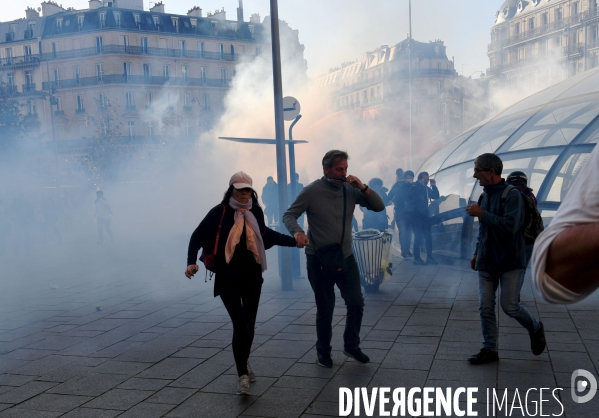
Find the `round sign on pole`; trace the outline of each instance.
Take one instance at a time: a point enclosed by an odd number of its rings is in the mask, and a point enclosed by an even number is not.
[[[283,98],[283,108],[284,118],[287,122],[293,120],[300,114],[301,108],[299,101],[293,97],[288,96]]]

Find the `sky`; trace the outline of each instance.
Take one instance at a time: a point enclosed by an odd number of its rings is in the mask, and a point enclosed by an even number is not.
[[[406,38],[408,33],[408,0],[357,1],[353,0],[303,0],[299,1],[279,0],[279,17],[289,23],[292,28],[299,30],[300,42],[304,44],[310,77],[317,77],[343,62],[361,58],[366,51],[370,51],[382,45],[393,45]],[[459,0],[455,1],[439,0],[413,0],[412,5],[413,39],[424,42],[440,39],[444,40],[449,58],[455,57],[455,70],[468,76],[478,71],[485,71],[490,66],[486,54],[495,14],[504,0]],[[239,0],[163,0],[167,13],[186,14],[187,10],[196,5],[202,8],[204,13],[225,7],[228,19],[235,19]],[[26,5],[37,9],[41,2],[27,1],[23,2],[4,2],[1,21],[23,18]],[[262,18],[270,13],[270,2],[266,0],[245,0],[243,5],[246,22],[252,13],[259,13]],[[89,2],[77,0],[56,1],[64,7],[87,8]],[[144,9],[148,10],[155,3],[144,1]]]

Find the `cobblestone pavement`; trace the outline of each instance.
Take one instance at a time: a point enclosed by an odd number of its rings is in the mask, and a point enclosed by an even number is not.
[[[259,380],[251,385],[251,397],[235,396],[236,376],[231,348],[232,326],[220,299],[213,298],[211,282],[204,283],[203,273],[189,282],[183,275],[186,239],[181,239],[179,244],[147,243],[132,250],[130,245],[60,249],[62,255],[76,250],[84,254],[57,263],[56,251],[17,260],[4,260],[1,267],[0,322],[0,417],[280,417],[337,416],[339,387],[479,387],[478,416],[487,416],[484,394],[488,388],[507,389],[510,400],[518,389],[523,400],[527,388],[564,388],[559,394],[567,417],[595,417],[599,396],[586,404],[575,404],[570,396],[571,372],[582,367],[597,376],[596,363],[599,359],[598,297],[568,308],[545,304],[534,295],[528,279],[522,293],[523,304],[544,322],[549,349],[537,358],[530,353],[528,334],[515,321],[500,313],[500,362],[474,367],[465,360],[480,348],[476,274],[463,268],[444,266],[413,267],[411,262],[396,258],[393,279],[382,286],[379,294],[367,295],[360,345],[373,361],[361,366],[341,353],[345,307],[338,296],[334,320],[333,353],[334,368],[326,369],[315,365],[315,305],[307,280],[296,280],[294,292],[282,292],[271,268],[264,285],[251,361]],[[559,402],[544,402],[543,414],[561,414]],[[149,245],[162,245],[161,257],[145,255]],[[275,265],[276,252],[268,252]],[[511,416],[523,416],[518,408]],[[552,399],[546,390],[544,400]]]

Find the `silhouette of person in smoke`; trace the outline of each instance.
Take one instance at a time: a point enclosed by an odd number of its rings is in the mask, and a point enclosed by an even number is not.
[[[278,185],[274,180],[272,176],[268,176],[266,185],[263,187],[261,199],[265,206],[264,213],[266,216],[268,225],[272,225],[274,222],[278,222],[279,218],[278,201]]]
[[[114,242],[114,238],[111,229],[111,220],[112,214],[111,207],[105,199],[102,191],[99,189],[96,193],[97,197],[95,201],[95,212],[94,216],[97,220],[98,232],[98,244],[101,245],[103,244],[103,231],[105,228],[111,242]]]
[[[369,228],[381,230],[386,230],[388,227],[388,217],[386,211],[375,212],[364,207],[360,207],[360,210],[364,213],[363,224],[363,229],[369,229]],[[369,187],[380,195],[386,207],[388,203],[387,189],[383,185],[382,179],[378,178],[373,178],[368,182]]]

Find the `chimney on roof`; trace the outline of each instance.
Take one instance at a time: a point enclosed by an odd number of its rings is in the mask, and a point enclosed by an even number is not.
[[[237,9],[237,19],[239,23],[242,23],[244,21],[243,10],[243,0],[239,0],[239,6]]]
[[[42,11],[42,15],[45,17],[55,14],[63,12],[65,12],[65,10],[61,5],[60,7],[57,3],[50,1],[46,1],[41,3]]]
[[[202,10],[200,7],[196,6],[194,6],[194,7],[189,10],[188,9],[187,16],[194,17],[202,17]]]
[[[221,10],[217,10],[213,13],[211,17],[214,19],[222,20],[226,20],[226,13],[223,6],[223,8]]]
[[[26,15],[26,19],[32,19],[39,18],[39,12],[38,12],[34,9],[30,7],[27,7],[25,11]]]
[[[90,10],[97,9],[103,7],[103,5],[102,1],[98,0],[89,0],[89,8]]]
[[[250,23],[255,24],[260,24],[260,15],[257,13],[253,13],[250,18]]]
[[[158,13],[165,13],[165,6],[162,1],[157,3],[155,3],[155,5],[151,8],[150,9],[151,12]]]

